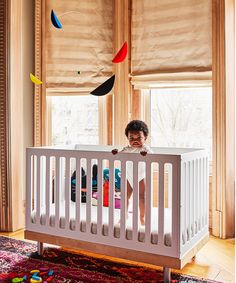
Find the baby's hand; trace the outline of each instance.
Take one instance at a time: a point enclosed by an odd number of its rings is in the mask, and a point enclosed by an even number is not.
[[[114,149],[111,151],[113,155],[117,154],[118,153],[118,149]]]
[[[143,156],[146,156],[147,155],[147,151],[142,151],[139,153]]]

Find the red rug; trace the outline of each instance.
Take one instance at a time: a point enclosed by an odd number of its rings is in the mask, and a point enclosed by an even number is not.
[[[43,256],[38,256],[36,250],[37,250],[36,245],[22,241],[12,239],[5,237],[0,237],[0,282],[12,282],[12,278],[21,278],[25,276],[28,278],[23,282],[29,282],[32,275],[29,271],[36,270],[40,270],[38,276],[42,276],[42,281],[46,283],[49,282],[55,283],[59,282],[70,283],[87,283],[91,282],[102,283],[109,282],[124,283],[128,282],[137,283],[145,282],[146,283],[163,282],[163,275],[161,271],[149,268],[110,261],[87,256],[82,254],[72,253],[66,252],[56,248],[52,248],[48,247],[44,252]],[[172,282],[189,282],[193,283],[197,282],[214,283],[217,281],[208,280],[177,274],[172,274]],[[53,271],[52,277],[48,275],[49,271]]]

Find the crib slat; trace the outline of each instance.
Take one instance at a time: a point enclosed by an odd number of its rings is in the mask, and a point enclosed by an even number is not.
[[[196,220],[197,222],[196,213],[196,160],[193,160],[193,233],[195,236],[196,230]]]
[[[65,229],[68,230],[69,230],[70,222],[70,158],[68,157],[66,157],[65,170]]]
[[[113,234],[114,228],[114,189],[115,191],[114,184],[114,162],[112,161],[110,161],[109,172],[109,222],[108,220],[109,228],[109,236],[112,237],[114,233]]]
[[[187,164],[187,183],[186,200],[186,209],[187,225],[187,229],[188,233],[187,235],[188,237],[187,239],[189,242],[190,238],[190,227],[191,223],[190,216],[190,189],[191,191],[190,182],[190,161],[188,161]]]
[[[202,208],[203,206],[202,213],[202,227],[206,226],[205,225],[204,219],[205,215],[205,178],[206,180],[205,171],[205,158],[202,158],[203,164],[202,168],[203,172],[203,182],[202,191],[203,189],[202,196],[202,203],[203,201]]]
[[[46,156],[46,169],[45,167],[46,173],[46,205],[46,226],[50,225],[49,224],[50,209],[51,203],[50,193],[51,191],[51,171],[50,160],[50,156]]]
[[[128,214],[127,207],[127,189],[126,170],[126,161],[121,160],[121,198],[120,217],[120,238],[124,240],[125,238],[126,240],[126,215]]]
[[[35,212],[36,214],[37,206],[37,202],[36,204],[37,200],[37,155],[34,155],[33,158],[33,177],[32,175],[33,181],[33,193],[32,191],[33,195],[33,209]]]
[[[196,184],[197,192],[197,216],[196,214],[197,222],[197,233],[200,229],[200,221],[199,223],[200,219],[200,160],[198,159],[196,160],[197,164],[197,170],[196,174],[197,174],[196,178],[197,180]]]
[[[189,190],[188,188],[189,196],[188,207],[189,221],[188,225],[189,229],[189,240],[191,240],[191,233],[192,217],[192,161],[189,161]]]
[[[194,235],[194,162],[193,160],[191,161],[190,162],[191,169],[190,174],[190,178],[191,182],[190,180],[191,185],[190,189],[191,205],[190,203],[191,217],[191,239]]]
[[[27,174],[26,185],[26,191],[27,215],[27,226],[31,224],[31,217],[32,213],[33,195],[32,189],[33,173],[33,160],[34,156],[32,156],[29,150],[27,150],[26,165]]]
[[[159,165],[159,196],[158,215],[158,245],[160,245],[162,246],[164,242],[164,226],[165,222],[164,215],[164,163],[160,162]]]
[[[202,214],[201,218],[202,224],[202,228],[203,228],[205,224],[204,223],[205,207],[205,197],[204,199],[205,193],[205,159],[206,158],[202,157]]]
[[[206,204],[206,209],[205,213],[206,221],[206,226],[209,227],[209,221],[208,217],[209,207],[209,200],[208,202],[209,198],[209,164],[208,157],[206,157],[206,200],[205,198]]]
[[[41,217],[43,214],[45,218],[46,209],[45,204],[45,187],[46,183],[45,174],[45,158],[44,156],[40,156],[40,213]]]
[[[91,202],[92,190],[91,173],[92,169],[91,168],[91,159],[87,159],[87,177],[86,200],[86,233],[90,233],[91,229]]]
[[[41,191],[40,182],[41,184],[40,176],[41,178],[40,169],[41,169],[40,166],[40,156],[37,156],[37,170],[36,168],[37,172],[37,182],[36,197],[37,201],[36,212],[36,223],[40,224],[40,216],[41,212],[40,214],[41,206]]]
[[[205,184],[204,189],[204,202],[205,206],[204,213],[204,227],[207,223],[207,194],[208,188],[207,184],[208,180],[208,174],[207,176],[208,172],[207,167],[208,165],[207,158],[204,158],[205,162],[204,171],[205,178],[204,179]]]
[[[203,164],[202,162],[202,158],[199,159],[199,164],[200,168],[199,169],[200,181],[199,186],[200,184],[199,189],[200,194],[199,199],[200,204],[199,219],[199,223],[200,229],[199,229],[201,232],[202,228],[202,191],[203,181],[202,168]]]
[[[60,176],[61,158],[57,156],[56,157],[56,172],[54,185],[54,189],[55,199],[54,197],[55,203],[55,227],[59,227],[60,211],[60,190],[61,186],[60,181]]]
[[[146,187],[145,194],[146,194],[145,201],[145,242],[148,244],[150,244],[151,240],[151,230],[152,212],[152,184],[151,180],[152,176],[151,171],[151,163],[147,161],[146,162],[146,180],[145,178],[146,183]]]
[[[181,232],[184,238],[184,243],[186,240],[186,218],[185,211],[186,201],[185,197],[186,193],[186,162],[182,162],[181,173],[181,221],[182,219],[181,224],[182,222]],[[172,195],[172,205],[174,201],[173,198],[173,193]],[[173,177],[174,175],[174,168],[173,170]],[[173,181],[174,183],[174,178]],[[173,187],[172,190],[174,189]],[[173,229],[172,232],[173,234]]]
[[[181,224],[180,217],[180,213],[179,215],[180,209],[180,192],[181,194],[180,185],[180,181],[181,175],[184,173],[180,170],[183,169],[179,167],[180,163],[180,159],[177,159],[176,161],[172,163],[172,219],[172,242],[171,246],[173,250],[175,250],[178,254],[179,246],[182,242],[182,235],[180,232],[180,222]],[[187,189],[186,187],[186,182],[185,185],[185,194]],[[183,231],[186,231],[186,227],[185,225],[185,230]],[[186,175],[186,171],[185,169],[185,173]],[[185,204],[186,206],[186,201]],[[181,239],[180,237],[181,234]]]
[[[81,202],[81,169],[80,158],[76,158],[76,187],[75,191],[76,195],[76,231],[80,231],[81,213],[80,214]]]
[[[185,239],[185,244],[187,241],[187,237],[188,221],[187,209],[188,201],[187,197],[188,191],[188,162],[185,162],[185,196],[184,194],[185,200],[185,207],[184,205],[185,211],[184,210],[185,220],[185,227],[184,231]]]
[[[138,238],[138,223],[139,217],[138,213],[139,203],[139,189],[140,191],[139,185],[138,166],[139,165],[138,162],[133,162],[133,221],[133,230],[132,228],[133,241],[135,241],[136,242]]]
[[[172,208],[172,185],[173,171],[173,167],[169,165],[168,170],[169,168],[168,173],[168,208]]]
[[[97,234],[100,235],[102,234],[103,216],[103,172],[102,163],[102,159],[98,159],[98,167],[97,182],[98,192],[97,190],[98,196],[98,204],[97,211],[98,209],[97,218]]]

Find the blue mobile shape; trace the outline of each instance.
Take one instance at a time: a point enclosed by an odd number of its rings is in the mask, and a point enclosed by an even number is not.
[[[51,12],[51,21],[52,23],[56,28],[61,29],[62,27],[62,26],[56,15],[52,9]]]

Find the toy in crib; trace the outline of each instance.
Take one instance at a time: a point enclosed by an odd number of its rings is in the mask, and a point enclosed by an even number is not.
[[[109,169],[105,168],[103,171],[103,206],[109,206]],[[93,205],[97,205],[98,194],[97,193],[97,166],[95,163],[92,168],[92,203]],[[114,194],[115,200],[115,208],[120,208],[120,169],[116,168],[115,169],[115,190]],[[85,171],[82,167],[81,172],[81,202],[86,202],[86,176]],[[71,177],[71,200],[75,202],[76,198],[76,171],[74,171]]]
[[[109,181],[105,180],[103,186],[103,206],[108,207],[109,205]],[[120,192],[116,192],[116,190],[114,194],[115,202],[115,207],[116,209],[120,209]],[[92,203],[93,205],[97,205],[97,202],[98,196],[97,192],[94,192],[92,196]]]

